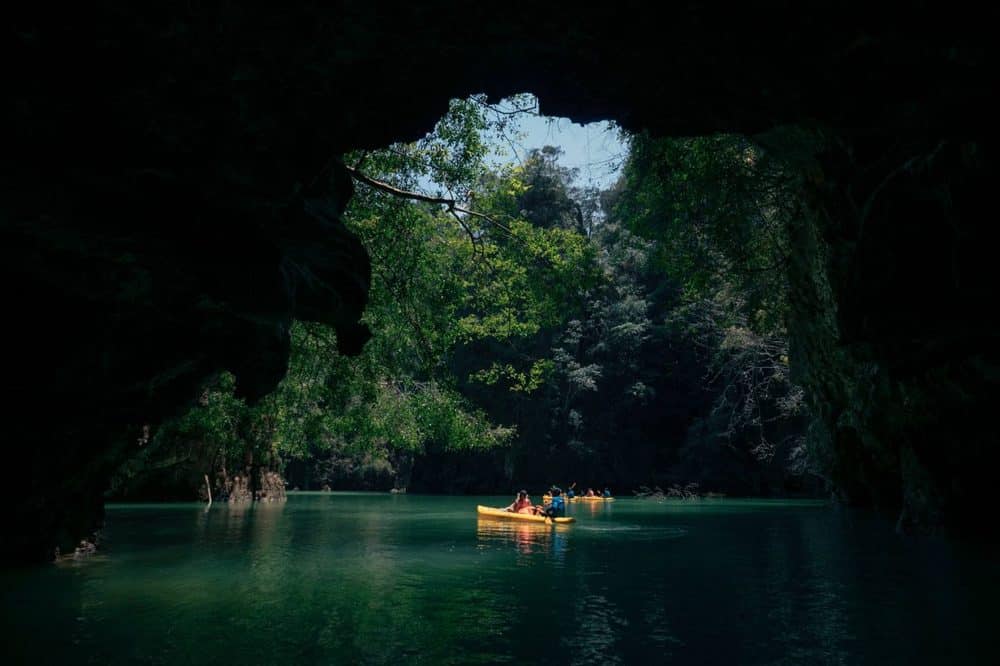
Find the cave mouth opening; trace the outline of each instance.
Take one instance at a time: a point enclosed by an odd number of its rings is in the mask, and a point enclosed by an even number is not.
[[[668,140],[628,133],[609,120],[581,124],[541,115],[538,97],[525,93],[491,103],[484,94],[454,99],[432,130],[417,140],[346,152],[339,162],[354,186],[342,220],[370,258],[370,290],[361,322],[373,335],[357,356],[343,353],[337,330],[328,323],[301,318],[290,327],[288,372],[273,391],[254,404],[239,396],[239,374],[222,373],[204,385],[199,404],[161,428],[152,446],[140,452],[140,465],[161,470],[157,457],[184,460],[177,470],[145,476],[130,463],[113,478],[111,496],[242,499],[283,497],[281,477],[290,489],[404,490],[479,494],[572,483],[652,496],[692,497],[710,494],[769,496],[816,495],[822,488],[805,451],[804,390],[791,379],[786,318],[788,237],[796,183],[792,169],[752,140],[734,134]],[[202,452],[177,455],[191,439],[210,443]]]
[[[783,328],[785,225],[775,192],[790,171],[753,141],[735,134],[664,140],[628,133],[609,120],[580,124],[541,115],[539,98],[526,92],[491,103],[484,94],[455,99],[433,130],[417,140],[344,153],[342,162],[355,187],[344,220],[372,257],[372,289],[364,322],[374,333],[346,384],[373,386],[363,420],[382,424],[360,437],[367,460],[335,453],[336,463],[307,456],[288,462],[290,488],[412,489],[427,492],[492,492],[521,484],[539,488],[574,477],[625,491],[688,497],[706,493],[752,495],[816,494],[820,486],[803,454],[803,390],[790,380],[787,337]],[[667,361],[683,368],[683,380],[669,379],[656,350],[672,345],[685,348]],[[303,340],[317,331],[299,323],[293,341],[291,375]],[[431,427],[424,424],[429,409],[441,420]]]

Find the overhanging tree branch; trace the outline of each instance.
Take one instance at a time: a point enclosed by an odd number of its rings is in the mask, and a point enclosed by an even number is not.
[[[385,182],[374,179],[354,168],[346,166],[348,173],[357,181],[396,197],[438,205],[443,205],[460,223],[471,236],[471,231],[458,214],[461,213],[484,220],[490,225],[499,229],[508,235],[514,237],[511,229],[491,216],[463,207],[454,198],[437,197],[402,189]]]
[[[477,96],[470,97],[470,99],[484,108],[499,116],[515,116],[521,114],[527,114],[535,116],[540,115],[537,102],[524,106],[516,107],[506,110],[502,109],[495,105],[489,103]]]

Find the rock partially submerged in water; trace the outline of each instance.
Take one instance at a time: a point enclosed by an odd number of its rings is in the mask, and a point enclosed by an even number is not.
[[[255,499],[259,501],[275,502],[278,501],[285,501],[287,497],[285,482],[281,475],[276,472],[262,472],[260,476],[259,488],[256,492]]]
[[[97,554],[98,548],[99,534],[95,533],[90,539],[82,539],[72,553],[62,554],[61,550],[58,546],[54,550],[53,558],[55,562],[79,561],[88,559]]]
[[[287,500],[286,482],[279,473],[273,471],[259,470],[256,484],[251,484],[252,476],[250,472],[244,472],[230,476],[224,471],[219,474],[216,483],[218,500],[233,503],[239,503],[255,501],[263,501],[270,502]]]
[[[84,559],[97,553],[97,547],[96,543],[86,540],[81,540],[78,546],[76,547],[72,557],[75,559]]]

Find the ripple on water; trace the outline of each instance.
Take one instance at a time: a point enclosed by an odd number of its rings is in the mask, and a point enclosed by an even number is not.
[[[581,525],[577,529],[592,536],[619,537],[626,534],[630,540],[659,540],[681,538],[687,536],[688,528],[679,526],[665,527],[652,527],[637,525]]]

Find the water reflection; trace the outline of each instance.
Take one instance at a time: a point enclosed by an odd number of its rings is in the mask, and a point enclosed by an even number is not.
[[[610,514],[614,503],[603,501],[591,501],[579,500],[571,503],[572,511],[573,515],[595,516],[601,514]]]
[[[568,535],[573,526],[567,525],[549,525],[541,523],[509,521],[485,518],[479,518],[477,522],[477,537],[480,548],[505,547],[513,548],[519,555],[527,556],[538,554],[548,555],[558,562],[564,561],[568,545]],[[518,560],[525,566],[529,565],[528,561]]]
[[[621,651],[616,644],[623,639],[624,630],[629,623],[622,612],[613,601],[603,594],[588,594],[582,597],[582,602],[576,609],[575,616],[577,628],[572,639],[566,646],[572,656],[571,662],[585,664],[617,664],[624,663],[621,657]]]
[[[477,521],[477,536],[481,545],[494,546],[511,545],[520,553],[526,555],[536,552],[549,550],[553,527],[548,525],[528,522],[507,521],[480,517]]]

